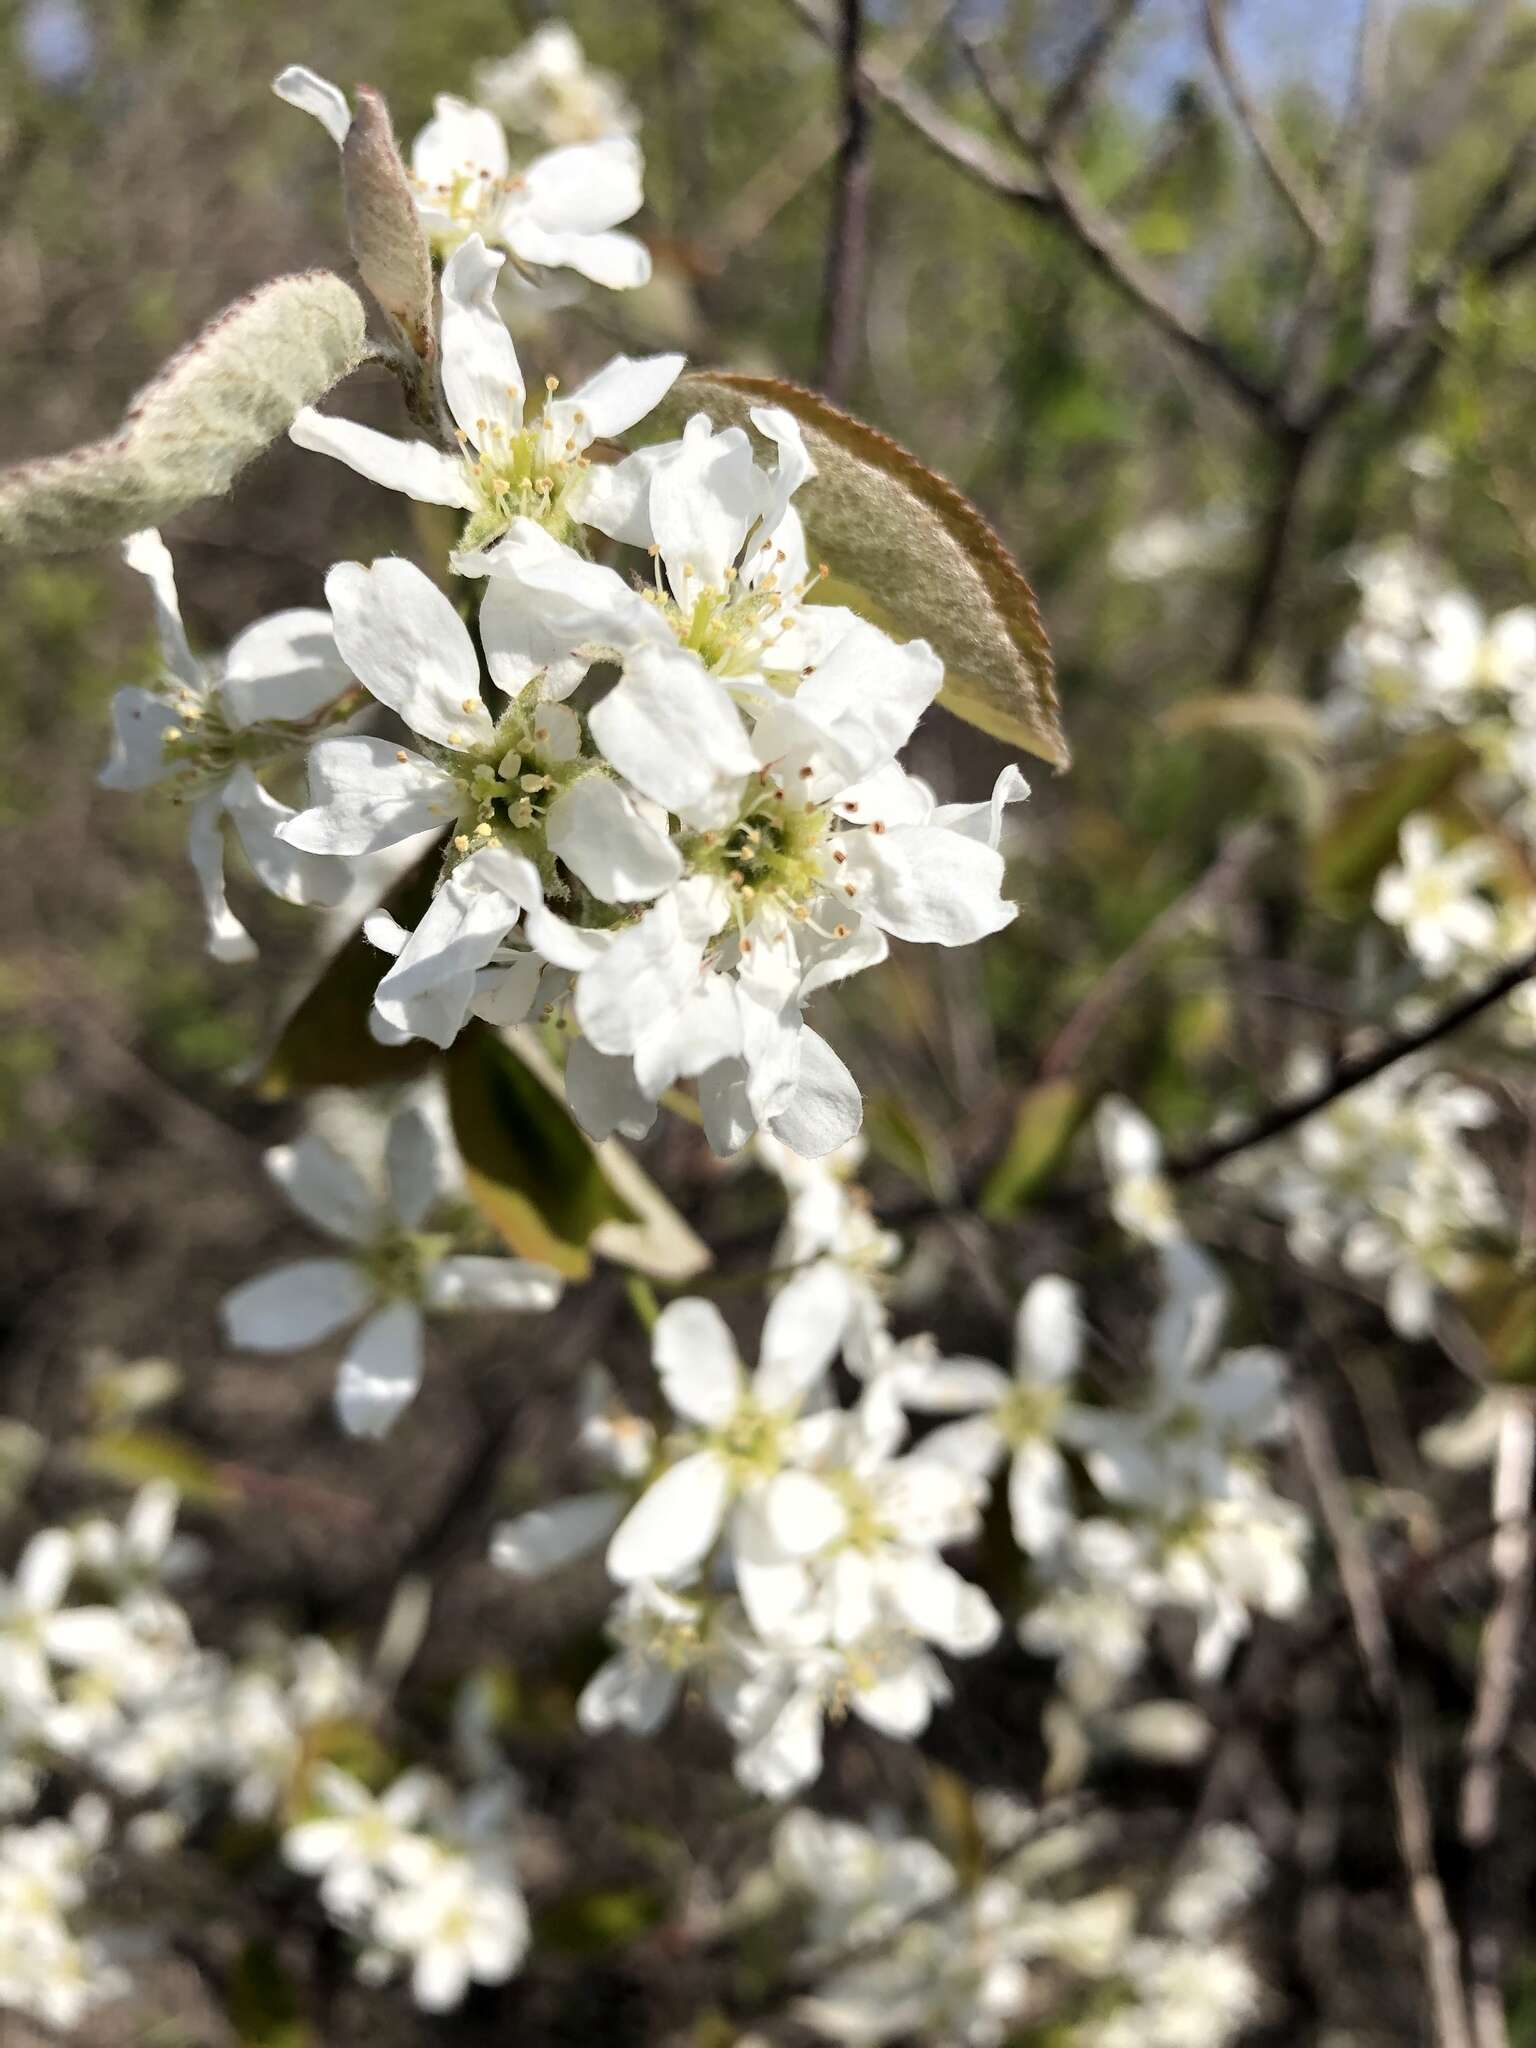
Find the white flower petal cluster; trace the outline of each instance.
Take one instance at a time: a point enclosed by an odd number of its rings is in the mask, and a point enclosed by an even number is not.
[[[154,604],[162,672],[154,687],[125,686],[112,699],[113,738],[110,755],[98,778],[102,787],[130,792],[159,787],[188,809],[188,853],[204,899],[209,952],[230,963],[255,957],[255,943],[228,905],[224,875],[224,821],[231,823],[255,876],[267,890],[285,901],[323,906],[338,902],[351,884],[347,863],[301,850],[278,837],[278,829],[294,814],[263,785],[262,775],[301,759],[317,733],[337,724],[339,703],[354,689],[326,613],[301,608],[275,614],[246,629],[215,665],[193,658],[183,625],[171,558],[158,533],[146,529],[123,542],[124,559],[147,581]]]
[[[494,112],[445,93],[435,98],[433,118],[416,134],[409,155],[410,178],[420,220],[435,251],[446,257],[473,234],[508,251],[517,262],[534,270],[567,268],[610,290],[630,289],[645,283],[651,274],[650,252],[636,237],[616,231],[642,204],[643,158],[638,144],[626,133],[551,149],[514,169],[505,131]],[[319,120],[341,148],[353,118],[345,96],[337,87],[302,66],[286,68],[273,83],[278,96]]]
[[[821,1158],[804,1159],[768,1132],[759,1132],[754,1142],[754,1156],[783,1186],[787,1203],[786,1220],[771,1253],[774,1267],[794,1272],[818,1263],[833,1273],[843,1293],[838,1340],[846,1363],[855,1374],[866,1379],[895,1362],[898,1349],[890,1336],[886,1300],[886,1279],[902,1251],[899,1236],[881,1226],[856,1176],[865,1152],[862,1140],[854,1139]]]
[[[508,56],[477,66],[473,79],[475,98],[517,132],[536,134],[552,146],[593,141],[634,133],[639,120],[616,75],[590,67],[575,32],[563,21],[552,20],[542,23],[527,40]]]
[[[130,1980],[116,1959],[114,1942],[81,1923],[89,1908],[92,1868],[106,1839],[107,1811],[103,1801],[88,1797],[78,1800],[67,1817],[0,1830],[0,2013],[10,2010],[65,2035],[73,2035],[93,2011],[122,1997]]]
[[[368,1974],[376,1980],[402,1963],[408,1968],[414,2002],[428,2012],[448,2012],[462,2002],[472,1984],[500,1984],[515,1974],[529,1946],[530,1923],[509,1847],[510,1794],[502,1787],[485,1787],[456,1800],[446,1782],[423,1770],[408,1770],[378,1794],[335,1765],[322,1764],[311,1774],[308,1816],[288,1828],[282,1839],[283,1858],[296,1870],[319,1879],[320,1897],[332,1918],[362,1944]]]
[[[985,1873],[968,1878],[923,1838],[899,1836],[890,1820],[871,1828],[798,1810],[787,1814],[775,1831],[767,1899],[793,1899],[807,1915],[799,1967],[815,1987],[795,2007],[795,2017],[822,2037],[858,2048],[914,2038],[945,2048],[997,2048],[1027,2021],[1072,2044],[1150,2042],[1157,2048],[1222,2048],[1259,2009],[1259,1980],[1239,1947],[1215,1937],[1261,1886],[1266,1869],[1252,1837],[1234,1826],[1207,1830],[1198,1837],[1191,1866],[1157,1911],[1143,1918],[1130,1891],[1117,1885],[1086,1891],[1070,1882],[1103,1838],[1092,1828],[1026,1814],[999,1839]]]
[[[290,1262],[244,1283],[224,1298],[220,1311],[228,1340],[241,1348],[271,1353],[302,1350],[347,1328],[351,1331],[337,1377],[336,1410],[343,1427],[353,1434],[381,1437],[415,1396],[422,1378],[427,1316],[468,1311],[543,1312],[555,1306],[564,1290],[561,1275],[538,1262],[457,1250],[461,1230],[450,1210],[461,1189],[461,1169],[441,1104],[427,1095],[400,1108],[389,1122],[380,1170],[371,1180],[316,1131],[266,1152],[268,1174],[302,1217],[345,1247],[344,1255]]]
[[[1466,1134],[1487,1125],[1497,1112],[1490,1096],[1418,1061],[1405,1059],[1308,1119],[1279,1148],[1262,1151],[1243,1174],[1260,1203],[1286,1219],[1289,1248],[1305,1265],[1341,1264],[1346,1271],[1383,1289],[1389,1321],[1404,1336],[1423,1336],[1432,1328],[1437,1293],[1464,1285],[1474,1272],[1473,1247],[1478,1233],[1502,1233],[1509,1227],[1504,1203],[1489,1168],[1467,1145]],[[1298,1088],[1310,1085],[1323,1074],[1319,1060],[1298,1061],[1292,1077]]]
[[[1500,934],[1498,914],[1485,889],[1501,863],[1493,841],[1477,835],[1449,848],[1435,819],[1418,813],[1404,821],[1399,834],[1399,862],[1382,870],[1374,890],[1373,907],[1381,921],[1399,927],[1407,946],[1427,975],[1442,978],[1470,964],[1481,968],[1493,957]]]

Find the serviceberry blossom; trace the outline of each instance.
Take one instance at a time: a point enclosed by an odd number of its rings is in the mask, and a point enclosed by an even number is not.
[[[43,1530],[29,1541],[8,1581],[0,1577],[0,1727],[14,1721],[24,1727],[54,1702],[54,1672],[59,1665],[73,1665],[112,1655],[121,1645],[120,1621],[112,1606],[65,1606],[76,1566],[76,1551],[67,1531]]]
[[[471,550],[487,545],[519,518],[529,518],[563,541],[575,532],[573,501],[588,476],[587,451],[595,439],[620,436],[655,408],[682,370],[684,357],[670,354],[638,359],[617,355],[566,398],[557,398],[558,379],[549,378],[541,408],[530,414],[526,381],[510,334],[494,306],[494,292],[504,259],[473,232],[456,249],[441,273],[441,365],[443,389],[458,435],[457,455],[420,440],[405,440],[308,407],[299,411],[289,431],[296,445],[336,458],[368,479],[419,501],[454,507],[467,515],[460,545]]]
[[[1384,869],[1376,882],[1372,906],[1383,922],[1399,927],[1408,947],[1427,975],[1446,976],[1470,960],[1482,964],[1493,954],[1499,934],[1498,914],[1483,889],[1500,867],[1500,852],[1490,839],[1475,836],[1448,848],[1437,822],[1426,814],[1417,814],[1404,821],[1398,838],[1399,863]]]
[[[500,117],[510,129],[538,135],[550,145],[582,143],[631,134],[638,128],[638,117],[616,75],[589,67],[579,39],[566,23],[554,19],[541,24],[523,44],[508,56],[479,65],[473,75],[475,101]]]
[[[772,1265],[790,1272],[819,1263],[829,1269],[844,1294],[838,1339],[846,1363],[855,1374],[866,1378],[892,1362],[897,1348],[889,1337],[886,1293],[889,1271],[901,1255],[901,1238],[881,1226],[856,1176],[866,1148],[857,1138],[822,1158],[804,1159],[768,1132],[759,1132],[754,1142],[754,1156],[783,1186],[787,1201],[786,1220],[772,1251]]]
[[[981,1360],[947,1360],[904,1368],[900,1381],[902,1397],[911,1407],[927,1410],[982,1409],[927,1436],[921,1453],[987,1479],[1006,1460],[1010,1516],[1015,1540],[1029,1555],[1044,1555],[1058,1547],[1072,1520],[1071,1479],[1061,1445],[1092,1441],[1100,1413],[1072,1402],[1071,1384],[1081,1362],[1084,1328],[1077,1290],[1056,1275],[1033,1281],[1016,1311],[1012,1376]]]
[[[108,1815],[105,1803],[95,1798],[81,1798],[65,1818],[0,1830],[0,2012],[9,2010],[71,2037],[94,2010],[123,1996],[130,1982],[115,1958],[112,1944],[79,1924],[90,1903],[87,1879],[106,1839]]]
[[[1419,1060],[1402,1060],[1308,1119],[1284,1142],[1237,1164],[1232,1177],[1251,1189],[1257,1201],[1286,1220],[1289,1249],[1305,1265],[1341,1264],[1346,1272],[1383,1287],[1387,1316],[1401,1335],[1422,1336],[1432,1329],[1437,1292],[1466,1284],[1476,1270],[1473,1249],[1479,1234],[1503,1234],[1509,1227],[1504,1204],[1490,1170],[1467,1145],[1465,1134],[1489,1124],[1496,1112],[1492,1098]],[[1294,1063],[1291,1081],[1302,1089],[1315,1084],[1326,1072],[1322,1060],[1308,1055]]]
[[[1162,1141],[1155,1127],[1135,1106],[1117,1095],[1102,1097],[1094,1115],[1094,1133],[1102,1168],[1109,1185],[1109,1209],[1114,1220],[1127,1235],[1151,1244],[1169,1243],[1184,1234],[1172,1186],[1164,1174]]]
[[[389,1124],[382,1170],[373,1183],[316,1132],[267,1151],[265,1166],[278,1187],[306,1220],[347,1247],[345,1255],[285,1264],[235,1289],[221,1305],[226,1335],[238,1347],[266,1352],[297,1351],[355,1324],[337,1379],[336,1408],[344,1429],[376,1437],[386,1431],[419,1388],[423,1366],[424,1318],[429,1313],[493,1310],[527,1313],[552,1308],[564,1285],[554,1270],[530,1261],[457,1252],[457,1230],[435,1228],[433,1212],[452,1200],[460,1182],[457,1160],[440,1118],[416,1102],[399,1111]]]
[[[268,891],[289,902],[326,906],[338,902],[352,881],[345,861],[318,857],[278,838],[278,828],[294,814],[262,785],[261,775],[301,760],[317,733],[335,725],[353,685],[325,613],[304,608],[277,613],[245,630],[216,665],[193,658],[183,626],[171,558],[158,533],[146,529],[123,542],[124,559],[147,580],[154,603],[163,672],[155,687],[125,686],[112,698],[113,744],[98,780],[104,788],[134,792],[158,786],[188,810],[188,853],[204,899],[209,952],[230,963],[255,957],[256,945],[229,907],[225,891],[223,819],[232,824],[254,874]]]
[[[567,268],[608,289],[625,290],[644,284],[651,274],[650,252],[636,237],[615,231],[642,203],[643,160],[638,144],[626,134],[549,150],[514,171],[505,132],[493,112],[445,93],[435,98],[433,119],[418,132],[409,154],[410,176],[418,214],[435,252],[446,258],[473,233],[506,249],[519,264],[535,270]],[[337,87],[302,66],[285,68],[272,85],[276,95],[318,119],[341,148],[353,118],[346,97]]]

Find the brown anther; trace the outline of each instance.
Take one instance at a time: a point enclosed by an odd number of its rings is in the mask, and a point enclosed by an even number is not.
[[[840,849],[834,849],[832,855],[834,862],[840,865],[846,863],[847,856],[845,852]]]
[[[798,772],[800,779],[804,780],[808,780],[813,777],[814,771],[811,765],[807,764],[801,767]]]
[[[876,835],[884,834],[887,828],[884,821],[880,820],[875,820],[871,822],[869,829]]]
[[[839,923],[834,927],[833,934],[834,938],[839,939],[847,938],[850,934],[850,928],[844,924]]]
[[[843,889],[846,896],[852,898],[857,894],[856,885],[850,883],[843,885]]]
[[[857,812],[859,808],[859,804],[857,800],[851,800],[844,803],[843,809],[851,814]]]
[[[404,764],[408,762],[409,756],[407,750],[397,748],[395,757],[398,763]]]

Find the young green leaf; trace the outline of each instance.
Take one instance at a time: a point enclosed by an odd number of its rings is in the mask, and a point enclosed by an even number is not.
[[[136,396],[117,432],[105,440],[0,472],[0,552],[53,553],[98,546],[162,521],[195,502],[227,491],[238,472],[284,433],[300,408],[314,403],[361,362],[366,344],[364,306],[353,289],[329,272],[315,271],[273,280],[226,309]]]
[[[927,638],[945,662],[946,680],[940,701],[960,718],[1063,769],[1071,759],[1060,725],[1049,642],[1030,586],[995,531],[965,495],[895,442],[812,392],[785,380],[709,370],[685,375],[636,438],[663,439],[694,413],[705,412],[717,426],[746,425],[753,406],[780,406],[797,418],[818,473],[796,495],[813,554],[827,557],[834,577],[817,595],[849,605],[900,636]]]
[[[1394,857],[1401,825],[1410,814],[1432,804],[1452,787],[1475,758],[1463,740],[1453,733],[1434,733],[1415,738],[1381,763],[1365,787],[1345,800],[1311,848],[1309,867],[1313,888],[1339,910],[1354,910],[1367,894],[1379,871]]]

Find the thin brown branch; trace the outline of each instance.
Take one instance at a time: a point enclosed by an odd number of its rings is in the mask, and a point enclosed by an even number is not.
[[[1494,1470],[1492,1512],[1497,1526],[1489,1557],[1497,1592],[1479,1646],[1475,1700],[1464,1742],[1465,1766],[1459,1802],[1460,1837],[1473,1871],[1468,1888],[1468,1951],[1471,2012],[1476,2048],[1509,2048],[1503,1994],[1504,1960],[1509,1923],[1503,1887],[1497,1881],[1504,1762],[1520,1689],[1522,1648],[1531,1608],[1533,1553],[1531,1515],[1533,1466],[1536,1462],[1536,1415],[1524,1404],[1510,1406],[1501,1425]]]
[[[1073,60],[1052,91],[1046,103],[1040,126],[1040,140],[1044,148],[1065,137],[1088,101],[1116,45],[1138,9],[1141,0],[1111,0],[1104,14],[1083,39]]]
[[[1334,242],[1339,228],[1326,200],[1292,150],[1268,108],[1251,93],[1232,47],[1227,25],[1227,0],[1203,0],[1206,44],[1238,121],[1277,192],[1306,235],[1314,243],[1325,246]]]
[[[851,380],[862,326],[870,180],[868,91],[862,68],[864,25],[863,0],[840,0],[839,86],[842,134],[837,154],[824,283],[819,383],[829,399],[844,401]]]
[[[1115,291],[1233,398],[1250,417],[1271,431],[1277,423],[1271,394],[1184,306],[1174,288],[1140,254],[1122,226],[1098,204],[1059,149],[1045,152],[1036,166],[1000,152],[960,122],[955,122],[907,80],[890,78],[866,62],[861,73],[867,87],[954,166],[990,192],[1054,224],[1071,237]],[[835,48],[838,31],[815,0],[786,0],[800,20]],[[1031,146],[1023,126],[1012,132],[1015,143],[1026,150]]]
[[[1399,1844],[1431,2008],[1436,2048],[1474,2048],[1461,1974],[1461,1949],[1435,1859],[1432,1813],[1425,1776],[1421,1719],[1397,1667],[1381,1591],[1367,1545],[1349,1502],[1346,1482],[1323,1410],[1309,1392],[1297,1396],[1293,1412],[1295,1439],[1335,1555],[1353,1633],[1372,1699],[1393,1732],[1389,1776]]]
[[[1402,1060],[1446,1038],[1490,1008],[1536,973],[1536,951],[1531,951],[1500,971],[1481,987],[1414,1030],[1386,1040],[1372,1050],[1341,1061],[1324,1081],[1266,1112],[1235,1134],[1203,1145],[1171,1161],[1166,1170],[1176,1180],[1193,1178],[1286,1132]]]

